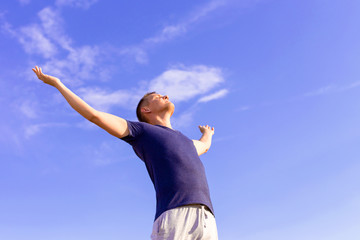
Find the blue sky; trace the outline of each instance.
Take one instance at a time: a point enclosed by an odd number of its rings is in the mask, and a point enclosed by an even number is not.
[[[288,1],[283,0],[155,1],[65,0],[46,1],[18,0],[0,2],[0,64],[0,104],[2,112],[0,120],[0,238],[8,240],[42,240],[149,239],[155,210],[155,194],[144,165],[126,144],[87,122],[71,108],[56,90],[36,79],[30,68],[38,64],[47,73],[57,76],[72,90],[95,108],[135,121],[135,106],[140,96],[151,89],[169,95],[176,107],[172,125],[194,140],[201,137],[196,125],[208,124],[216,128],[211,151],[201,156],[205,166],[217,220],[220,239],[268,240],[297,239],[317,240],[360,239],[359,149],[360,137],[360,44],[360,2],[348,0],[326,1],[322,0]]]

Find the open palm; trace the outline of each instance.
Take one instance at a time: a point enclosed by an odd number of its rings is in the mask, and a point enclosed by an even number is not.
[[[36,67],[32,69],[40,80],[44,81],[43,82],[52,86],[55,86],[60,80],[57,78],[43,73],[41,68],[37,66]]]

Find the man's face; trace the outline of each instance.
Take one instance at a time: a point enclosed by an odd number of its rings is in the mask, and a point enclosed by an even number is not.
[[[156,93],[149,96],[148,97],[148,106],[151,111],[152,112],[156,114],[156,113],[160,113],[166,111],[170,111],[172,116],[175,107],[174,105],[171,101],[170,103],[169,97],[166,95],[161,95]]]

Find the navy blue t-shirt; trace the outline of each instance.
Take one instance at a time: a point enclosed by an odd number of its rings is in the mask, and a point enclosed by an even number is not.
[[[147,124],[149,123],[127,121],[129,130],[129,135],[121,139],[130,144],[139,158],[144,161],[146,167],[155,189],[156,193],[156,209],[155,220],[164,212],[170,209],[189,204],[204,204],[214,213],[210,197],[209,190],[204,168],[192,140],[188,138],[180,132],[164,126]]]

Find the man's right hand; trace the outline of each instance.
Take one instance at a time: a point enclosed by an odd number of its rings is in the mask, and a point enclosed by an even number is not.
[[[37,66],[36,67],[32,69],[40,80],[41,80],[45,83],[55,87],[56,84],[60,82],[60,80],[58,78],[42,73],[42,69]]]
[[[127,121],[124,119],[108,113],[101,112],[96,110],[90,106],[84,101],[64,85],[58,78],[44,74],[43,74],[41,69],[37,66],[31,70],[33,70],[36,73],[37,77],[45,83],[56,87],[73,109],[75,110],[85,118],[90,121],[97,125],[112,135],[116,137],[121,138],[127,136],[129,132]]]

